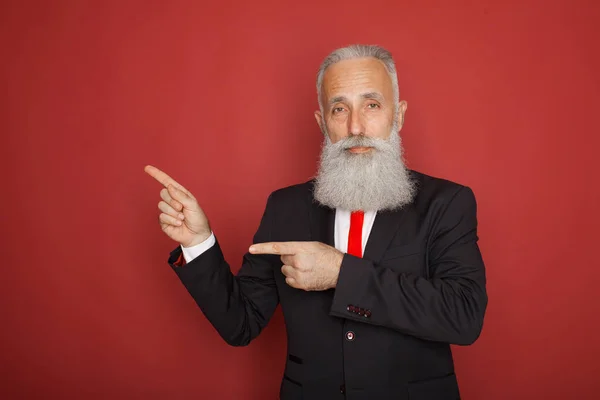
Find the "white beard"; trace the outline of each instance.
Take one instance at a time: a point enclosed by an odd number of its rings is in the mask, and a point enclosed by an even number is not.
[[[326,131],[314,191],[314,198],[320,203],[331,208],[339,208],[352,211],[356,210],[371,211],[390,210],[399,209],[412,202],[416,189],[415,184],[410,178],[410,174],[402,159],[403,152],[398,129],[394,127],[388,140],[371,138],[361,135],[348,137],[332,145]],[[369,152],[354,154],[345,150],[355,146],[364,147],[374,147]]]

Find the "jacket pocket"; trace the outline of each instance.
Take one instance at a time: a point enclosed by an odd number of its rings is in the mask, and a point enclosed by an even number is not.
[[[394,247],[386,251],[378,265],[382,267],[389,268],[395,271],[400,272],[415,274],[426,277],[427,276],[426,259],[426,255],[420,245],[410,244],[412,245],[406,245]]]
[[[460,396],[455,373],[452,373],[443,377],[414,382],[408,384],[409,400],[460,400]]]
[[[412,244],[397,246],[387,249],[383,255],[381,261],[387,261],[405,257],[420,254],[424,251],[422,246],[419,242],[419,244]]]
[[[297,381],[291,378],[284,374],[281,384],[279,398],[281,400],[302,400],[303,397],[302,392],[302,385]]]

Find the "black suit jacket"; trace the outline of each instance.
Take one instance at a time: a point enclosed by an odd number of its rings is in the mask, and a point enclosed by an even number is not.
[[[181,254],[179,246],[172,252],[169,262],[202,311],[226,342],[235,346],[246,345],[259,334],[272,315],[277,305],[281,304],[287,330],[288,354],[280,391],[283,400],[306,399],[367,399],[454,400],[460,397],[449,344],[469,345],[480,336],[487,302],[484,265],[477,243],[476,201],[470,188],[448,181],[410,171],[418,186],[418,192],[413,203],[398,211],[378,211],[362,259],[345,253],[336,289],[318,292],[309,292],[292,288],[285,283],[279,256],[245,254],[241,268],[236,276],[232,274],[218,243],[188,264],[177,267],[173,264]],[[312,197],[313,181],[274,191],[269,198],[253,243],[273,241],[318,241],[334,246],[334,210],[318,205]]]

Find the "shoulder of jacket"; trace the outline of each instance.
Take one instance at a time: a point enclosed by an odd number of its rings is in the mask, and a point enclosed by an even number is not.
[[[288,186],[275,190],[271,193],[269,197],[274,201],[287,201],[308,198],[312,195],[314,184],[314,179],[301,183]]]
[[[415,170],[410,170],[411,176],[416,184],[418,197],[433,198],[438,198],[443,199],[444,202],[451,202],[455,197],[461,193],[472,195],[472,189],[464,184],[444,178],[426,174]]]

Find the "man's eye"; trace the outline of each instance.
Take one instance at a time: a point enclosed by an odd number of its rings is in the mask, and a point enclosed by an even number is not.
[[[334,114],[335,113],[341,112],[345,109],[342,107],[337,107],[333,109]]]
[[[375,103],[370,103],[369,105],[368,103],[368,108],[379,108],[379,105]]]

